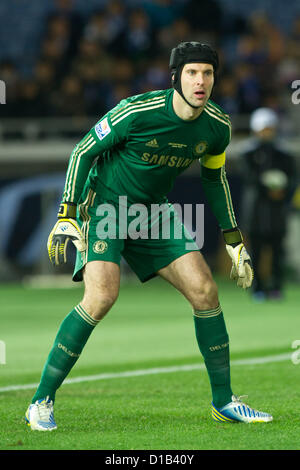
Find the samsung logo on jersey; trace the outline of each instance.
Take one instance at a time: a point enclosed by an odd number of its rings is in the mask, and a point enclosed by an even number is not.
[[[193,159],[181,157],[166,155],[151,154],[146,152],[141,156],[142,161],[155,165],[166,166],[178,168],[184,168],[189,166],[193,161]]]

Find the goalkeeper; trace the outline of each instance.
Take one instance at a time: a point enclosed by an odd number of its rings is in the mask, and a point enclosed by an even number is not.
[[[218,221],[232,265],[231,276],[241,288],[250,288],[253,277],[251,262],[236,222],[225,170],[225,150],[230,141],[231,127],[229,116],[210,99],[218,67],[218,55],[210,46],[193,41],[180,44],[172,50],[170,60],[172,88],[130,97],[123,100],[97,123],[74,149],[70,157],[58,220],[49,236],[48,245],[49,256],[54,265],[66,262],[67,244],[70,239],[78,249],[73,281],[84,281],[85,289],[83,299],[63,320],[44,367],[39,385],[26,412],[26,420],[32,430],[51,430],[57,428],[52,411],[56,392],[76,362],[94,328],[107,313],[117,299],[120,281],[120,261],[122,255],[141,281],[146,281],[157,275],[171,284],[185,296],[192,308],[197,342],[204,359],[212,390],[212,417],[218,421],[264,422],[273,420],[271,415],[255,410],[240,402],[231,389],[228,335],[215,281],[198,247],[179,220],[166,198],[177,176],[196,160],[200,162],[200,177],[208,202]],[[137,237],[124,236],[124,219],[116,215],[113,225],[119,236],[99,236],[99,227],[104,220],[104,214],[98,207],[114,206],[116,214],[120,214],[125,196],[128,204],[142,204],[146,206],[165,203],[168,217],[173,229],[167,239],[162,232],[162,213],[157,215],[158,237]],[[149,230],[154,224],[150,217],[144,223]],[[175,230],[180,230],[182,237],[175,236]],[[127,231],[131,219],[128,210]]]

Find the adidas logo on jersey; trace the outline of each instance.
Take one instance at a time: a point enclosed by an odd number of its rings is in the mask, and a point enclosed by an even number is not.
[[[158,148],[159,147],[158,143],[156,139],[154,139],[150,141],[145,144],[146,146],[154,148]]]

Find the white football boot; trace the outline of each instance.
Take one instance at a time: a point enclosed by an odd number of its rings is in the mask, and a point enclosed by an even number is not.
[[[248,423],[269,422],[273,420],[273,418],[270,414],[256,410],[250,407],[246,404],[240,401],[241,397],[236,397],[234,394],[232,397],[232,401],[226,405],[220,408],[216,408],[212,402],[212,417],[215,421],[222,422],[241,422]]]
[[[54,419],[53,408],[53,402],[47,397],[42,399],[38,400],[34,403],[29,405],[25,415],[25,420],[27,424],[32,430],[45,431],[51,431],[57,429],[57,426]]]

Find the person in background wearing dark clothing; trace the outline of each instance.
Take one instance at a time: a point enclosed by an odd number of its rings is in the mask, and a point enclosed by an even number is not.
[[[255,300],[262,301],[268,298],[276,300],[282,299],[284,258],[284,241],[289,213],[289,206],[295,187],[295,179],[296,169],[293,157],[280,148],[277,138],[277,134],[279,122],[277,114],[270,108],[259,108],[252,113],[250,120],[250,127],[255,137],[251,148],[246,151],[243,156],[244,167],[243,171],[244,179],[244,205],[243,212],[245,219],[244,229],[248,234],[252,253],[253,267],[255,272],[252,295]],[[267,249],[271,253],[270,280],[263,279],[261,273],[262,261]]]

